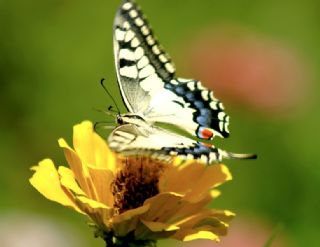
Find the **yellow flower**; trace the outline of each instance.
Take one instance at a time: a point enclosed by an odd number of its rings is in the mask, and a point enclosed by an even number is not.
[[[98,235],[104,238],[108,246],[115,246],[127,241],[133,243],[145,245],[161,238],[171,238],[186,241],[197,239],[208,239],[219,241],[219,236],[226,234],[228,226],[227,222],[235,215],[230,211],[205,208],[208,203],[219,195],[217,186],[232,178],[226,166],[220,164],[209,166],[205,166],[195,162],[188,162],[182,163],[177,159],[170,163],[165,163],[153,160],[147,157],[122,157],[111,152],[104,140],[93,131],[92,123],[87,120],[74,127],[73,143],[74,149],[69,146],[64,139],[59,139],[59,145],[63,150],[70,168],[63,166],[56,167],[50,159],[43,160],[36,166],[32,168],[35,172],[30,180],[31,184],[42,194],[47,198],[77,211],[88,216],[98,229]]]

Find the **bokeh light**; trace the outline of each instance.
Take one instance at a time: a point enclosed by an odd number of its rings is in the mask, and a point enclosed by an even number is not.
[[[260,37],[256,34],[231,25],[223,25],[222,27],[205,30],[195,36],[197,40],[190,42],[190,45],[186,47],[186,53],[190,50],[190,56],[188,60],[190,70],[209,87],[213,89],[220,96],[234,105],[244,106],[258,113],[267,114],[267,117],[282,117],[296,111],[297,107],[304,103],[308,95],[311,75],[306,70],[307,65],[304,62],[295,52],[284,45],[281,45],[264,37]]]

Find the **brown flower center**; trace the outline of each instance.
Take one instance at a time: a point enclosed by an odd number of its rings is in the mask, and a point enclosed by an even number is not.
[[[164,169],[165,164],[159,161],[154,160],[147,157],[129,157],[122,160],[122,165],[120,169],[116,175],[114,180],[111,186],[111,190],[113,194],[114,198],[114,205],[115,213],[118,214],[122,213],[130,209],[133,209],[143,205],[145,200],[158,194],[159,192],[158,186],[159,178]]]

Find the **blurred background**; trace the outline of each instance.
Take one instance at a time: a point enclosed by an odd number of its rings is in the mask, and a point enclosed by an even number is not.
[[[237,152],[256,152],[260,157],[255,161],[226,161],[235,179],[222,187],[223,195],[210,206],[230,209],[238,214],[232,223],[229,236],[222,239],[222,243],[194,242],[183,245],[174,241],[161,241],[159,246],[188,246],[255,247],[262,246],[276,230],[278,234],[272,246],[277,247],[315,246],[319,238],[320,200],[319,137],[320,103],[319,92],[320,40],[319,18],[320,2],[315,0],[242,0],[219,1],[205,0],[160,0],[156,1],[138,0],[161,42],[176,63],[178,76],[199,79],[223,101],[227,112],[231,117],[231,137],[226,140],[215,140],[220,147]],[[116,0],[75,1],[71,0],[0,1],[0,71],[0,155],[2,162],[0,176],[0,246],[9,247],[32,246],[103,246],[103,241],[93,238],[93,232],[86,224],[85,218],[66,208],[47,200],[29,185],[28,179],[32,174],[28,168],[47,156],[61,165],[66,163],[57,143],[58,137],[65,137],[70,143],[73,125],[87,119],[94,121],[112,120],[92,108],[105,109],[111,102],[99,84],[100,78],[106,78],[108,87],[120,103],[121,99],[117,89],[112,46],[112,27],[114,14],[120,1]]]

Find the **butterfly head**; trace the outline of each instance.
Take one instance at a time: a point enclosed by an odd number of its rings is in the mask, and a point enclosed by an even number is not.
[[[143,117],[137,114],[129,113],[125,114],[117,114],[116,117],[116,123],[120,125],[128,124],[132,124],[140,126],[144,126],[148,125],[146,121],[145,121]]]
[[[125,123],[123,118],[121,114],[117,114],[116,119],[117,124],[122,125]]]

